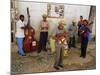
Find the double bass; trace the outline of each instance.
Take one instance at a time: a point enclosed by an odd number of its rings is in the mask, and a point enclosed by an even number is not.
[[[25,53],[36,51],[37,47],[38,47],[37,42],[35,38],[35,32],[34,28],[30,25],[30,19],[29,8],[27,8],[28,22],[24,29],[25,38],[24,39],[23,46]]]

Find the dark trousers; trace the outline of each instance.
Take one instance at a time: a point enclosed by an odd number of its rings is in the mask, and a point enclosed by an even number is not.
[[[81,55],[82,57],[86,57],[86,53],[88,42],[88,38],[86,37],[81,37]]]
[[[48,32],[40,32],[40,38],[39,42],[40,46],[39,51],[40,53],[42,49],[45,51],[47,51],[46,46],[47,41],[48,37]]]
[[[81,41],[80,31],[78,29],[78,37],[77,41],[78,39],[77,43],[80,43]]]
[[[75,40],[75,36],[71,37],[70,36],[69,42],[68,46],[69,44],[69,48],[73,47],[77,47],[75,45],[76,41]]]
[[[14,35],[12,31],[11,34],[11,42],[15,41],[14,40],[13,35]]]

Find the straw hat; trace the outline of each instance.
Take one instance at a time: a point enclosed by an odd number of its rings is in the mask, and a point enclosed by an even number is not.
[[[72,23],[76,23],[76,19],[74,19],[76,18],[72,19]]]
[[[61,20],[60,19],[59,24],[61,24],[65,25],[65,23],[66,25],[65,20]]]
[[[43,14],[42,17],[47,17],[47,15],[45,14]]]

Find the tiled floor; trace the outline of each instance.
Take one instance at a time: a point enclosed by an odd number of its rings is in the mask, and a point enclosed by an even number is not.
[[[57,69],[56,71],[53,67],[54,63],[54,60],[55,54],[51,54],[50,51],[46,52],[42,52],[39,54],[36,52],[32,53],[32,57],[31,55],[30,57],[28,53],[27,56],[23,57],[19,56],[16,52],[17,52],[17,46],[14,44],[12,44],[11,49],[11,73],[15,75],[16,74],[25,73],[29,73],[44,72],[50,72],[57,71]],[[95,69],[96,67],[96,54],[95,43],[91,43],[88,45],[87,56],[85,59],[81,58],[80,57],[80,52],[79,48],[74,48],[73,47],[70,51],[69,55],[65,57],[64,57],[63,61],[64,65],[64,68],[62,68],[59,70],[58,71],[63,71],[76,70]],[[77,47],[81,46],[78,44],[77,44]]]

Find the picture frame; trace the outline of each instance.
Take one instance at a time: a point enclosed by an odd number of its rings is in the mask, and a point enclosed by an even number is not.
[[[64,18],[64,5],[60,4],[52,4],[48,3],[47,6],[47,14],[48,18]]]

